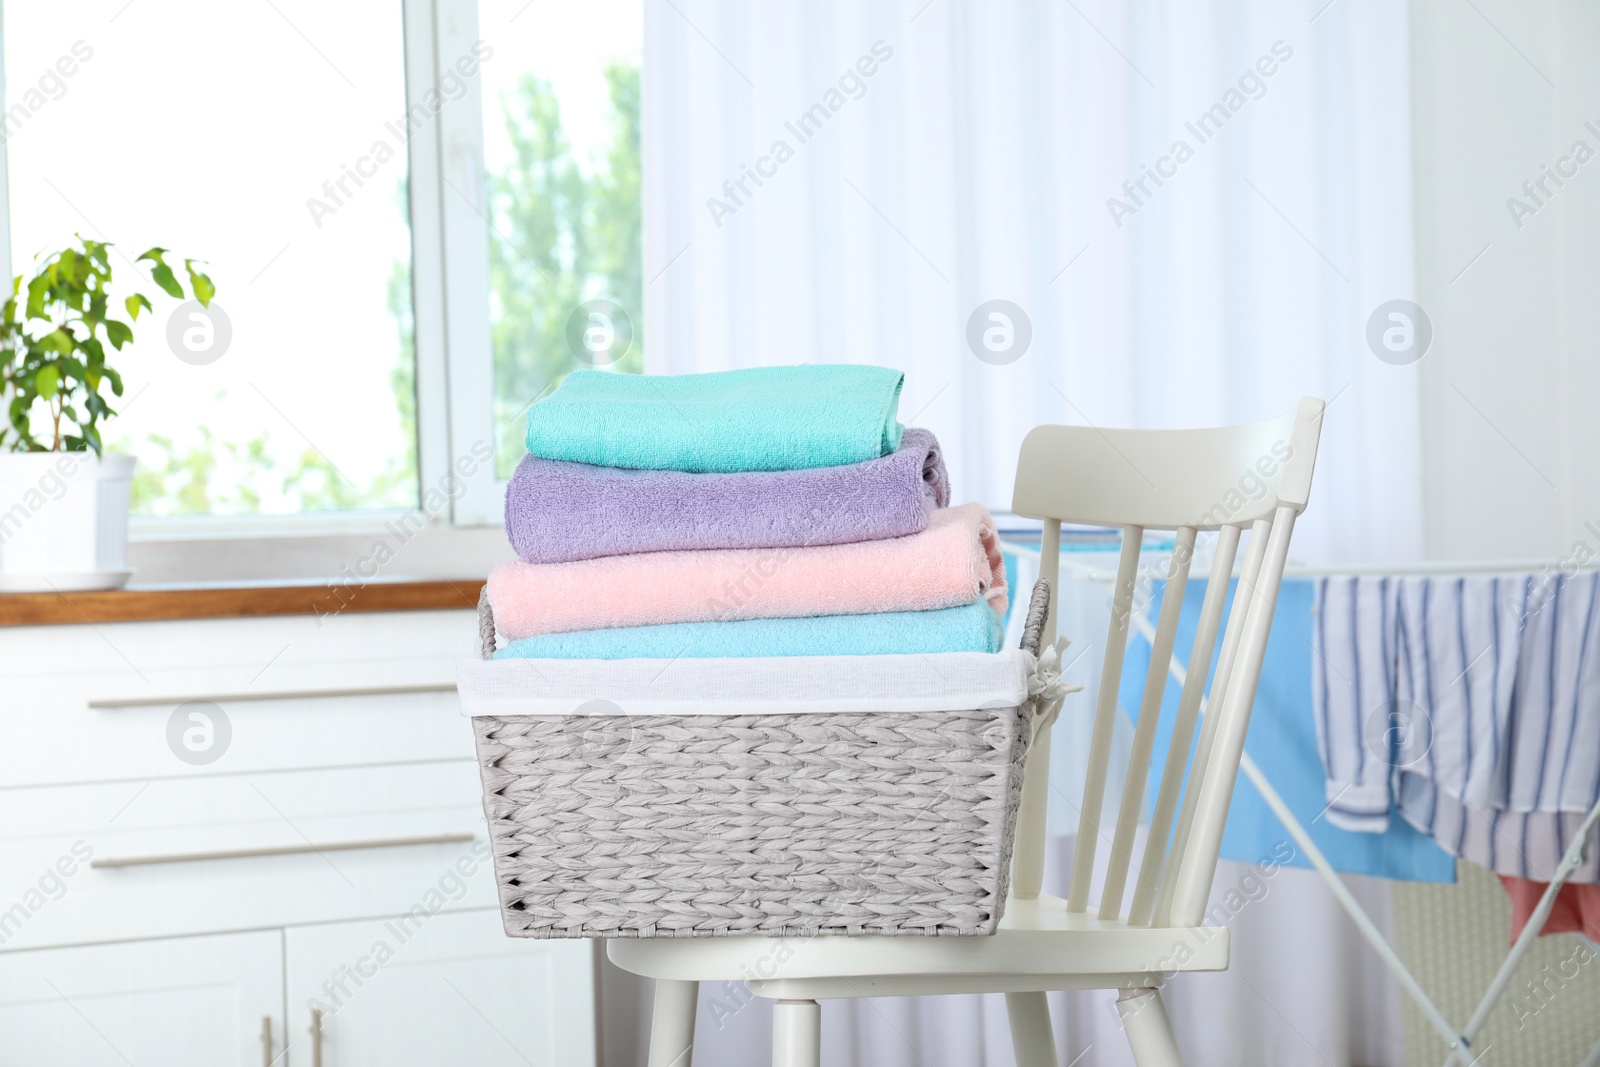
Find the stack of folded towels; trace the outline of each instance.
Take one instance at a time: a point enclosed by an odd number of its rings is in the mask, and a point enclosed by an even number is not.
[[[980,504],[950,507],[947,473],[934,435],[897,422],[903,374],[887,368],[853,365],[805,365],[680,376],[639,376],[581,369],[529,412],[526,455],[507,488],[506,529],[519,558],[494,570],[487,589],[498,630],[510,640],[496,657],[593,659],[897,654],[999,650],[1008,590],[994,521]]]

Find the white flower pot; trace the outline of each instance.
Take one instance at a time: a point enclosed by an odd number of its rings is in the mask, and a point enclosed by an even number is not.
[[[124,585],[133,572],[125,566],[131,481],[136,459],[125,455],[96,456],[92,453],[0,453],[0,592],[70,591],[115,588]]]

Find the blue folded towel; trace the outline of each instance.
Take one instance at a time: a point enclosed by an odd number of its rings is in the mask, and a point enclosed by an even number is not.
[[[518,640],[495,653],[495,658],[599,659],[870,655],[958,652],[999,652],[1004,635],[1000,617],[982,600],[964,606],[927,611],[666,624],[539,635]]]
[[[726,472],[797,470],[864,462],[896,451],[903,430],[896,417],[903,373],[886,367],[830,364],[761,368],[692,375],[664,376],[629,375],[589,369],[572,372],[557,390],[529,410],[526,446],[534,456],[610,467],[697,472]]]

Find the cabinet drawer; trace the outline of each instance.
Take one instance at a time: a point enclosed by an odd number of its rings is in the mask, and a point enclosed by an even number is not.
[[[96,697],[81,693],[61,697],[48,714],[33,714],[0,722],[13,743],[0,747],[0,781],[22,785],[95,781],[139,781],[202,774],[238,774],[289,769],[470,758],[474,749],[470,726],[460,715],[453,685],[437,671],[433,678],[358,689],[350,678],[323,688],[303,688],[288,695],[248,694],[220,687],[170,684],[150,703],[132,703],[126,696]],[[41,696],[24,688],[19,699]]]
[[[465,759],[419,764],[309,770],[257,775],[219,775],[0,791],[0,950],[253,928],[401,913],[420,907],[429,912],[496,905],[475,764]]]
[[[454,672],[476,630],[470,612],[437,612],[403,616],[350,616],[319,631],[312,620],[252,619],[203,623],[155,623],[105,627],[52,627],[0,629],[0,726],[14,742],[0,749],[0,782],[23,784],[124,780],[471,757],[471,733],[455,712]],[[87,666],[74,662],[82,650]]]

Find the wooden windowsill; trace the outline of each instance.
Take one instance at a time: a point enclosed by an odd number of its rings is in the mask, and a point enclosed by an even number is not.
[[[475,609],[484,582],[483,578],[428,580],[377,580],[362,584],[340,583],[268,583],[138,587],[103,591],[0,594],[0,626],[112,623],[163,620],[254,617],[309,614],[321,616],[351,612]]]

